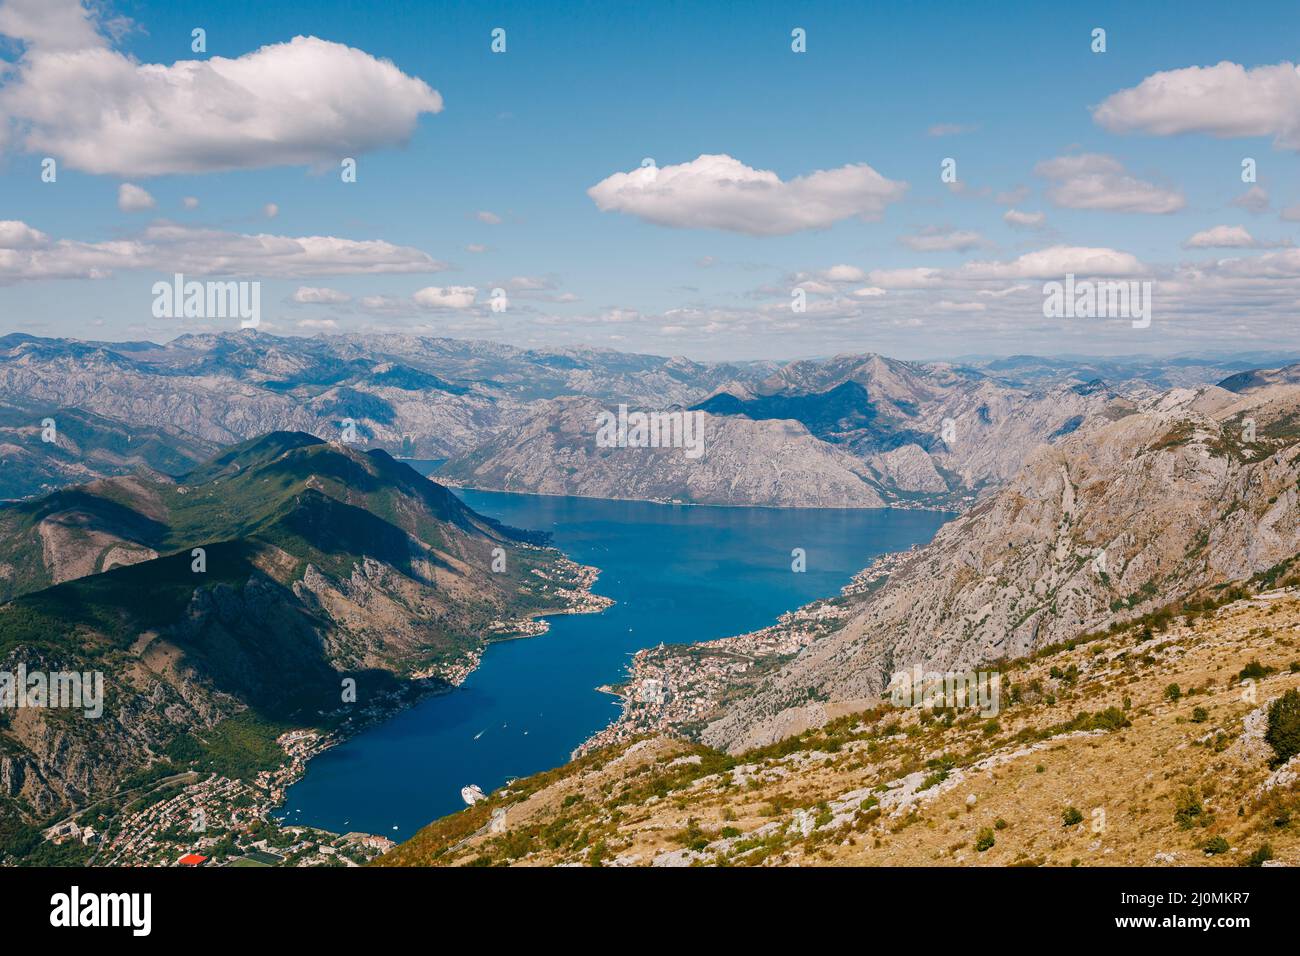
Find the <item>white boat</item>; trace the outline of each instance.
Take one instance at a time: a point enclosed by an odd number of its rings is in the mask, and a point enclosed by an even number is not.
[[[477,802],[486,799],[486,796],[479,786],[472,784],[462,788],[460,792],[462,798],[468,806],[472,806]]]

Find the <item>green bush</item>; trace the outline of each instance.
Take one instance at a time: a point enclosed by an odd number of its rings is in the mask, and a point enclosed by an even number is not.
[[[1197,706],[1199,707],[1194,708],[1190,719],[1194,723],[1203,723],[1207,721],[1209,716],[1208,712],[1205,708]]]
[[[985,827],[979,831],[975,845],[975,849],[979,852],[984,852],[991,848],[995,845],[995,839],[993,829]]]
[[[1066,809],[1062,815],[1063,827],[1070,827],[1082,822],[1084,818],[1081,812],[1076,808],[1072,806]]]
[[[1249,856],[1245,862],[1245,866],[1257,867],[1261,867],[1263,863],[1274,858],[1273,850],[1270,843],[1265,842],[1253,853]]]
[[[1265,740],[1274,750],[1276,757],[1274,765],[1280,765],[1300,752],[1300,692],[1293,688],[1284,694],[1270,705],[1268,711],[1268,725],[1265,735]]]
[[[1238,676],[1240,680],[1251,679],[1260,679],[1266,677],[1276,669],[1264,666],[1257,659],[1251,661],[1240,671]]]
[[[1180,699],[1182,695],[1181,689],[1177,683],[1171,683],[1166,688],[1164,692],[1164,696],[1167,700],[1176,701]]]
[[[1199,790],[1193,787],[1189,787],[1180,792],[1176,799],[1175,820],[1181,829],[1190,829],[1195,826],[1204,811]]]
[[[1206,855],[1216,855],[1224,853],[1231,849],[1226,839],[1221,836],[1215,836],[1206,842],[1204,846],[1204,851]]]

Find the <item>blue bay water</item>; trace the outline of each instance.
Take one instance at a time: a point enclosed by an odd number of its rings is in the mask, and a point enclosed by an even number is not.
[[[467,491],[457,492],[472,508],[513,526],[552,532],[554,544],[573,559],[602,569],[594,590],[618,602],[600,614],[556,616],[547,635],[493,644],[486,650],[480,667],[457,690],[425,701],[311,760],[304,778],[288,790],[284,819],[339,832],[358,830],[404,839],[436,818],[463,808],[460,787],[473,782],[489,792],[510,779],[563,764],[575,746],[617,717],[616,698],[594,688],[623,679],[632,652],[662,642],[693,642],[747,632],[771,624],[778,615],[820,597],[833,595],[876,555],[927,542],[950,515],[922,511],[725,508]],[[793,573],[791,551],[798,546],[807,552],[807,572]]]

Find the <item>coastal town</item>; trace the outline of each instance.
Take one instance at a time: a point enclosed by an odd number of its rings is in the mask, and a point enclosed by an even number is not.
[[[301,728],[283,734],[275,740],[287,758],[283,766],[259,772],[249,780],[193,771],[167,777],[136,793],[121,795],[126,803],[114,814],[117,801],[110,798],[46,829],[43,836],[55,846],[76,851],[84,864],[102,866],[360,866],[395,845],[386,837],[360,832],[338,833],[279,821],[272,814],[283,802],[286,789],[303,774],[307,760],[338,740],[338,736]],[[363,717],[374,720],[381,712],[377,709]]]
[[[862,596],[875,591],[916,552],[916,548],[882,555],[854,576],[838,597],[818,600],[780,616],[774,625],[749,633],[696,644],[664,644],[636,652],[629,666],[629,679],[621,685],[599,688],[622,698],[622,712],[616,721],[581,744],[572,754],[573,759],[599,748],[651,733],[687,733],[713,710],[723,693],[746,679],[752,679],[760,668],[786,661],[814,641],[838,628]]]

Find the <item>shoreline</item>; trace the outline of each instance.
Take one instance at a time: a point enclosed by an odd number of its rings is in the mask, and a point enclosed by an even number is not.
[[[556,493],[490,488],[466,484],[431,473],[425,478],[450,489],[499,494],[506,494],[553,498],[574,498],[591,501],[637,502],[678,507],[812,511],[923,511],[958,515],[978,502],[974,499],[954,503],[950,506],[936,506],[897,502],[874,507],[822,505],[817,506],[768,504],[701,502],[672,499],[626,497],[569,493]]]
[[[569,755],[574,760],[602,747],[622,743],[648,733],[680,736],[675,728],[704,718],[729,687],[761,661],[792,657],[832,630],[855,611],[858,603],[850,600],[877,592],[897,569],[922,549],[916,544],[905,550],[882,553],[855,574],[838,595],[820,598],[780,615],[774,623],[754,631],[688,644],[660,644],[634,653],[625,681],[601,685],[596,690],[619,698],[620,714],[614,721],[579,744]]]
[[[260,815],[265,820],[285,803],[288,788],[305,776],[309,760],[354,738],[427,700],[454,693],[479,666],[488,648],[496,644],[545,636],[550,629],[544,618],[575,614],[600,613],[615,603],[614,599],[595,594],[591,589],[601,574],[601,569],[590,565],[582,565],[563,555],[561,559],[583,573],[582,587],[573,590],[577,597],[568,599],[585,598],[594,602],[595,606],[573,603],[568,606],[531,613],[516,623],[524,626],[517,632],[486,637],[482,646],[468,653],[470,666],[455,668],[454,674],[448,677],[431,674],[413,674],[404,687],[413,689],[410,699],[391,702],[370,718],[341,735],[338,729],[320,734],[320,745],[312,748],[298,760],[290,759],[275,772],[296,768],[296,773],[280,787],[280,796]],[[418,682],[432,680],[436,675],[441,682],[441,686],[424,688],[414,687]],[[540,630],[528,634],[525,622],[546,625]],[[312,729],[288,731],[284,736]],[[308,828],[324,833],[333,832],[314,827]],[[285,825],[279,821],[271,820],[279,825]]]

